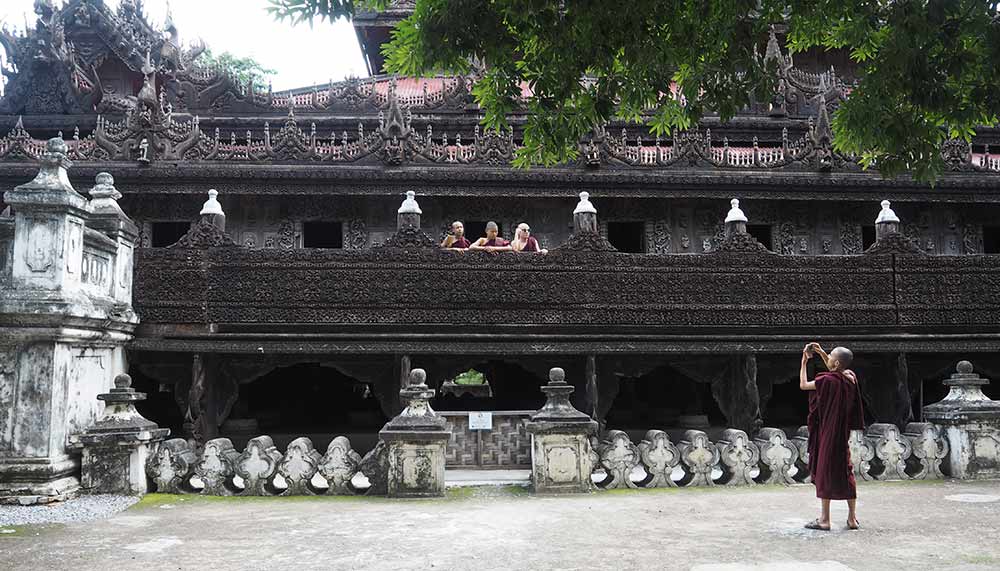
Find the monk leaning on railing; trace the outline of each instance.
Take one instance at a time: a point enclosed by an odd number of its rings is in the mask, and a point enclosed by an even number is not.
[[[830,530],[830,500],[847,500],[849,509],[847,523],[848,529],[860,529],[856,514],[856,485],[850,458],[849,439],[852,430],[863,429],[863,411],[857,377],[849,368],[854,356],[848,348],[836,347],[829,355],[816,343],[809,343],[803,350],[800,371],[800,389],[809,391],[808,438],[809,468],[816,491],[817,497],[821,499],[822,508],[821,517],[805,525],[807,529]],[[829,371],[817,374],[814,380],[808,381],[807,362],[818,353]]]

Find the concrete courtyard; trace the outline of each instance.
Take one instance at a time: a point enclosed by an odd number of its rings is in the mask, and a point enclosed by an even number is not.
[[[845,502],[835,503],[833,531],[807,531],[802,526],[818,514],[813,486],[609,491],[570,497],[538,497],[518,487],[452,488],[445,499],[400,501],[380,498],[221,498],[151,495],[129,509],[105,519],[84,523],[0,527],[0,569],[66,570],[216,570],[220,571],[329,569],[338,570],[469,570],[672,569],[700,571],[774,570],[799,571],[939,569],[972,570],[1000,569],[1000,481],[978,482],[871,482],[860,486],[859,515],[863,531],[845,530]]]

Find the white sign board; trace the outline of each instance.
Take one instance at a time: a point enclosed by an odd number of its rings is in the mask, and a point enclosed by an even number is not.
[[[492,412],[469,412],[469,430],[492,430]]]

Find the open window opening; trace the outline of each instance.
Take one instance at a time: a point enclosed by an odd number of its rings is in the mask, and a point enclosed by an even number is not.
[[[631,221],[627,222],[608,222],[608,240],[618,251],[626,253],[643,253],[646,251],[645,244],[645,223],[640,221]]]
[[[190,221],[160,221],[162,222],[152,222],[151,229],[150,245],[153,247],[166,247],[172,245],[182,238],[190,229],[191,225]]]
[[[343,227],[342,222],[322,221],[303,222],[303,248],[309,248],[332,249],[339,249],[343,247]]]

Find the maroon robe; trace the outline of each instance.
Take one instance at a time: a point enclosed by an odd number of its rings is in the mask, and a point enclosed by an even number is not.
[[[488,240],[481,246],[486,247],[502,247],[510,245],[508,241],[498,236],[498,237]]]
[[[808,438],[809,468],[818,499],[844,500],[856,498],[856,485],[851,462],[848,442],[853,429],[863,429],[863,412],[859,387],[840,372],[822,372],[815,377],[816,390],[809,393]]]
[[[537,241],[533,236],[529,236],[525,243],[525,245],[520,252],[540,252],[540,247]]]
[[[468,249],[471,244],[464,236],[456,239],[449,248],[458,249]]]

